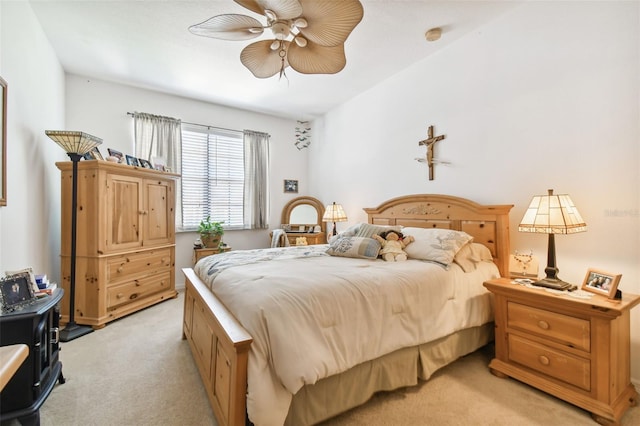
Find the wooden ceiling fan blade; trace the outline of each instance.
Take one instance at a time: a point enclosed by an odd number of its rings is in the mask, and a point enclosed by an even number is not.
[[[237,3],[246,8],[259,14],[265,15],[265,10],[269,10],[275,13],[277,19],[292,19],[301,15],[303,10],[299,0],[233,0]]]
[[[336,46],[324,46],[309,42],[305,47],[301,47],[293,43],[290,44],[287,56],[288,61],[291,68],[300,73],[307,74],[334,74],[342,70],[346,64],[346,58],[343,44]]]
[[[359,0],[300,0],[303,8],[303,16],[307,21],[309,25],[305,28],[300,28],[300,32],[311,42],[324,46],[336,46],[344,43],[352,31],[361,21],[364,13],[362,5]]]
[[[271,47],[273,40],[262,40],[249,45],[242,50],[240,57],[242,64],[252,72],[255,77],[260,78],[268,78],[277,74],[289,65],[286,56],[283,60],[279,54],[280,50],[272,50]],[[289,46],[289,42],[285,42],[285,51]]]
[[[263,33],[263,25],[256,19],[245,15],[235,14],[225,14],[215,16],[199,24],[189,27],[189,31],[193,34],[203,36],[226,40],[247,40],[257,37]]]

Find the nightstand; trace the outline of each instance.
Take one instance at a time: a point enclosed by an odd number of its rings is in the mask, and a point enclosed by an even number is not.
[[[231,246],[225,246],[220,248],[202,248],[200,249],[194,248],[194,264],[198,262],[201,258],[212,255],[226,252],[231,250]]]
[[[605,425],[617,425],[626,410],[637,403],[638,396],[630,380],[630,310],[640,303],[640,296],[623,293],[622,300],[611,300],[596,294],[586,300],[563,294],[558,295],[541,288],[531,288],[513,283],[510,279],[502,278],[488,281],[483,285],[495,295],[495,357],[489,364],[492,373],[499,377],[509,376],[589,411],[596,422]]]

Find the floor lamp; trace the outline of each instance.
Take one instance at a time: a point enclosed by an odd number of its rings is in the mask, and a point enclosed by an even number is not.
[[[76,273],[76,243],[77,221],[77,177],[78,163],[84,155],[89,152],[102,143],[101,139],[83,132],[75,131],[45,131],[46,135],[56,142],[59,146],[65,150],[72,162],[72,197],[71,220],[71,253],[70,258],[71,262],[70,269],[69,320],[64,329],[60,331],[60,341],[66,342],[80,337],[93,331],[91,327],[79,325],[75,323],[75,295]]]

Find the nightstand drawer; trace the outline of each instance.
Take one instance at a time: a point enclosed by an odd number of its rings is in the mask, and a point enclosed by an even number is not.
[[[578,387],[589,392],[591,387],[590,366],[590,361],[588,360],[558,351],[515,335],[510,335],[508,344],[509,352],[509,360],[525,366],[549,376]]]
[[[590,353],[590,322],[586,320],[565,315],[512,302],[508,302],[507,307],[507,324],[509,328],[517,329],[533,333],[540,336],[547,338],[568,346],[584,350]]]

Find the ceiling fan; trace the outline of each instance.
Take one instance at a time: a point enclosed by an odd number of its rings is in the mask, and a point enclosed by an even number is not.
[[[197,35],[226,40],[246,40],[256,38],[263,34],[265,29],[271,30],[273,38],[252,43],[243,49],[240,56],[242,64],[258,78],[268,78],[277,74],[284,75],[285,68],[289,66],[296,71],[305,74],[334,74],[342,70],[346,64],[344,42],[363,16],[363,8],[359,0],[233,0],[238,4],[266,18],[266,26],[251,16],[239,14],[224,14],[215,16],[201,23],[189,27],[190,32]]]

